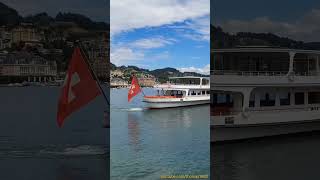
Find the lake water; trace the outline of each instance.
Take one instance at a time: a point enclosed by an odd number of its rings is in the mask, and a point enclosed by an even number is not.
[[[1,122],[0,131],[0,179],[3,180],[71,180],[86,180],[91,179],[100,180],[105,180],[109,178],[109,130],[102,128],[103,115],[103,111],[107,108],[102,98],[100,97],[71,116],[67,119],[63,128],[58,128],[56,123],[57,103],[60,92],[60,88],[56,87],[0,87],[0,118]]]
[[[303,180],[318,180],[320,176],[319,170],[320,160],[320,133],[317,132],[294,135],[259,139],[236,143],[211,145],[211,178],[214,180]]]
[[[132,102],[128,103],[127,98],[128,89],[113,89],[110,94],[111,98],[111,124],[110,141],[111,147],[110,151],[111,161],[111,180],[153,180],[160,179],[160,175],[210,175],[210,164],[209,105],[189,107],[154,110],[145,110],[141,94],[134,98]],[[151,95],[154,90],[149,88],[143,89],[147,95]]]

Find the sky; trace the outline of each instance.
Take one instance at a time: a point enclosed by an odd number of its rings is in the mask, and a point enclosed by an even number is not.
[[[210,0],[120,0],[111,0],[110,5],[111,52],[111,62],[118,66],[125,65],[133,65],[151,70],[168,67],[176,68],[181,71],[196,72],[204,74],[209,74],[210,66],[210,25]]]
[[[0,0],[0,2],[4,3],[10,7],[16,9],[20,15],[25,16],[45,12],[54,17],[60,12],[70,12],[75,13],[82,14],[96,21],[105,22],[109,22],[109,0],[89,0],[91,1],[85,0]]]
[[[212,1],[211,6],[211,24],[220,26],[227,32],[232,33],[241,32],[272,33],[285,37],[286,37],[307,42],[320,42],[320,0],[258,0],[243,0],[239,1],[233,0],[224,0],[222,1]]]

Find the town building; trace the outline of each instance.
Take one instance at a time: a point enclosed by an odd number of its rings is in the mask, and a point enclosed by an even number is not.
[[[44,38],[44,33],[45,32],[37,30],[32,24],[29,24],[25,23],[12,29],[11,34],[12,32],[12,43],[18,44],[22,42],[26,44],[24,45],[34,46],[38,45],[40,46],[42,45],[41,40],[45,39]]]
[[[98,77],[107,81],[109,81],[110,73],[110,64],[109,55],[110,51],[109,44],[109,32],[105,31],[107,32],[100,32],[96,34],[92,35],[89,35],[80,39],[81,42],[84,47],[85,51],[87,52],[88,58],[93,68],[93,69]]]
[[[153,77],[149,76],[151,77],[145,77],[137,78],[140,86],[145,87],[153,87],[156,83],[156,79],[157,78]]]
[[[25,82],[50,82],[55,80],[57,75],[57,65],[55,61],[49,61],[44,58],[34,54],[27,52],[14,52],[12,53],[4,54],[0,54],[0,79],[1,83]]]
[[[128,82],[120,78],[112,78],[111,80],[110,87],[113,88],[124,88],[129,86]]]
[[[116,69],[118,70],[111,70],[111,78],[123,77],[124,75],[123,71]]]
[[[12,41],[11,34],[6,27],[0,27],[0,49],[4,49],[12,47],[11,46]]]

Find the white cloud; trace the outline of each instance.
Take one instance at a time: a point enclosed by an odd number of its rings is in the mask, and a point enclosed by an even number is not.
[[[296,40],[300,40],[308,42],[320,41],[320,9],[314,9],[300,18],[293,22],[286,22],[276,21],[272,20],[267,17],[260,17],[250,20],[230,20],[223,22],[219,25],[226,31],[230,33],[244,32],[267,33],[273,33],[284,37],[288,37]]]
[[[184,72],[194,72],[206,75],[209,75],[210,73],[210,64],[209,64],[204,67],[203,68],[189,67],[178,68],[179,71]]]
[[[137,51],[135,51],[132,49],[124,47],[117,47],[112,50],[110,54],[110,58],[111,62],[117,65],[117,66],[127,64],[131,64],[135,62],[140,61],[144,59],[144,53]]]
[[[131,64],[135,63],[136,64],[140,62],[145,61],[149,62],[159,60],[165,60],[169,59],[170,55],[171,54],[167,51],[157,53],[147,56],[148,52],[153,49],[158,48],[164,47],[164,46],[173,44],[173,43],[177,42],[176,40],[171,38],[157,37],[153,37],[149,38],[145,38],[136,40],[132,42],[129,42],[125,43],[121,42],[117,44],[112,46],[111,51],[111,62],[117,65],[124,65]]]
[[[186,23],[185,28],[186,30],[184,34],[183,34],[184,36],[193,40],[200,41],[210,41],[210,18],[209,16],[206,16],[198,18]],[[192,30],[193,31],[188,31],[188,30]]]
[[[177,41],[173,39],[166,39],[162,37],[158,37],[154,38],[146,38],[137,40],[131,43],[130,42],[130,46],[137,48],[146,49],[150,49],[164,47],[164,46],[173,44],[173,43]]]
[[[155,27],[172,24],[178,22],[182,22],[188,19],[194,19],[205,16],[210,14],[210,0],[138,0],[111,0],[110,5],[110,25],[112,35],[131,30],[140,28],[151,27]]]

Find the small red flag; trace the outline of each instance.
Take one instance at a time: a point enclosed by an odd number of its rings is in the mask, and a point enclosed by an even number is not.
[[[131,99],[135,96],[141,92],[141,89],[138,82],[137,78],[134,76],[132,78],[131,86],[128,92],[128,101],[129,103]]]
[[[72,113],[78,110],[83,106],[87,104],[91,101],[96,97],[101,94],[101,92],[98,86],[96,81],[94,80],[90,71],[88,65],[83,57],[79,48],[76,48],[73,53],[72,58],[70,61],[68,69],[64,83],[61,92],[58,104],[57,121],[59,127],[62,127],[65,119]]]

